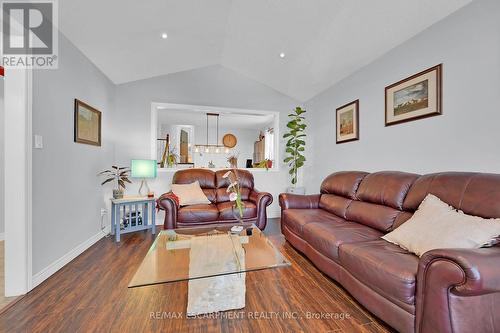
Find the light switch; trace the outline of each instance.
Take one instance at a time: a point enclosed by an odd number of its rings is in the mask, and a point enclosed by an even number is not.
[[[40,135],[34,135],[34,148],[37,149],[42,149],[43,147],[43,137]]]

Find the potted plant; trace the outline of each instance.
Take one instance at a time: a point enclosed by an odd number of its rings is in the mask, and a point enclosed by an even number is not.
[[[306,142],[304,140],[306,136],[305,131],[307,126],[305,123],[305,117],[302,115],[307,112],[300,107],[296,107],[293,113],[289,114],[290,121],[287,124],[288,132],[283,135],[283,138],[287,139],[284,162],[288,165],[291,178],[292,187],[288,188],[286,192],[301,194],[305,194],[305,188],[296,186],[298,182],[298,171],[303,166],[306,159],[304,155]]]
[[[128,179],[130,170],[128,167],[122,167],[112,166],[111,170],[104,170],[98,174],[107,178],[100,184],[103,185],[112,181],[116,181],[117,186],[113,191],[113,199],[121,199],[124,195],[125,183],[130,183],[132,182]]]

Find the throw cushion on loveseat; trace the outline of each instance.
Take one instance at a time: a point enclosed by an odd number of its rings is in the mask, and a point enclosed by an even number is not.
[[[172,192],[179,198],[179,202],[180,206],[196,205],[201,204],[212,204],[204,193],[200,186],[199,181],[196,181],[190,184],[172,184],[171,187]]]
[[[451,248],[458,248],[473,249],[482,247],[488,245],[500,235],[500,219],[487,219],[466,214],[458,210],[444,202],[432,194],[428,194],[412,217],[406,222],[393,231],[381,237],[387,241],[397,245],[421,257],[426,252],[434,249]]]

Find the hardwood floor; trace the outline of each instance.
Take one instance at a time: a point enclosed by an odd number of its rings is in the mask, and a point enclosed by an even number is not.
[[[9,332],[276,332],[387,332],[391,329],[370,314],[331,279],[319,272],[309,261],[290,246],[279,232],[279,220],[271,220],[266,232],[292,263],[291,267],[265,270],[247,273],[247,292],[245,309],[226,312],[202,318],[185,318],[187,302],[187,282],[183,282],[128,289],[128,284],[154,239],[149,231],[124,235],[121,243],[117,244],[110,238],[102,239],[15,304],[0,315],[0,332]],[[316,318],[322,315],[335,318]]]

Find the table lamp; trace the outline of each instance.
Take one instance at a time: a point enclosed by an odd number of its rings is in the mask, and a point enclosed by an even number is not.
[[[139,195],[144,196],[148,195],[148,196],[152,195],[146,179],[151,179],[156,178],[157,174],[157,161],[155,160],[133,159],[135,160],[131,160],[131,178],[142,178],[140,189],[139,187]]]

